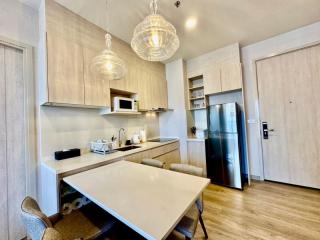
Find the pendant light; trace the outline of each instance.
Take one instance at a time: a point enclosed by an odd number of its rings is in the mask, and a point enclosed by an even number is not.
[[[151,0],[150,6],[152,13],[145,18],[141,23],[136,26],[133,37],[131,43],[132,49],[136,52],[138,56],[145,60],[150,61],[164,61],[168,59],[173,56],[173,55],[179,47],[180,44],[178,36],[177,36],[175,27],[170,23],[164,19],[161,15],[157,14],[157,0]]]
[[[124,77],[127,71],[124,61],[120,58],[118,56],[115,52],[112,51],[112,38],[111,34],[107,33],[105,36],[106,45],[106,49],[102,51],[100,55],[99,55],[94,58],[93,59],[91,63],[91,70],[96,73],[100,74],[106,78],[108,80],[115,80],[120,79]],[[108,12],[107,14],[107,28],[108,26]],[[106,1],[107,7],[108,10],[108,1]]]

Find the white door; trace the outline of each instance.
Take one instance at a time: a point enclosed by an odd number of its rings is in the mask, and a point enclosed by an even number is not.
[[[320,45],[317,45],[258,61],[256,62],[258,82],[260,109],[260,120],[267,123],[267,128],[275,131],[266,131],[269,135],[268,139],[262,139],[264,170],[265,179],[275,181],[304,186],[320,188]]]
[[[26,156],[25,149],[25,114],[24,103],[25,95],[24,91],[25,87],[23,77],[23,52],[17,49],[5,46],[0,44],[0,181],[1,185],[0,202],[0,239],[4,240],[8,239],[13,240],[20,239],[26,236],[25,230],[20,217],[20,206],[22,201],[26,194],[26,167],[25,160]]]

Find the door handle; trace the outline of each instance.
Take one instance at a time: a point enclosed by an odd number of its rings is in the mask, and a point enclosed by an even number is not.
[[[269,139],[269,132],[273,132],[276,130],[272,129],[268,129],[268,123],[266,122],[262,122],[263,137],[265,139]]]

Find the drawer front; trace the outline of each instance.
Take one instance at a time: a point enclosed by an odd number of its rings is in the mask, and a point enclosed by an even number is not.
[[[150,156],[148,157],[153,158],[154,158],[169,152],[174,151],[174,150],[179,149],[179,142],[176,142],[169,144],[159,147],[155,148],[150,150]]]
[[[138,163],[141,163],[142,159],[147,158],[149,158],[149,151],[144,151],[142,152],[141,152],[129,155],[124,157],[124,160]]]

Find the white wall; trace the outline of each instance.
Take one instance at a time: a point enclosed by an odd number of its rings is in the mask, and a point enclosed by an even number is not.
[[[72,148],[88,148],[90,141],[103,138],[104,139],[110,139],[113,135],[118,137],[118,130],[121,128],[125,128],[127,138],[129,138],[135,133],[139,133],[139,130],[144,129],[147,131],[147,137],[159,137],[159,122],[157,114],[153,113],[148,113],[147,115],[135,116],[100,116],[98,109],[89,109],[41,106],[40,109],[40,113],[41,123],[39,127],[40,153],[41,159],[52,158],[54,151]]]
[[[166,65],[166,75],[168,90],[168,106],[170,109],[174,109],[174,111],[165,112],[160,114],[159,120],[160,128],[160,135],[163,137],[179,137],[180,141],[180,151],[181,159],[184,163],[188,161],[187,150],[187,115],[186,110],[185,81],[184,63],[182,59],[180,59],[167,64]]]
[[[254,61],[257,59],[275,54],[304,46],[315,42],[320,41],[320,22],[283,34],[277,36],[251,45],[241,48],[242,61],[244,68],[244,81],[245,99],[247,114],[247,120],[253,123],[247,124],[248,144],[250,165],[251,171],[251,175],[262,176],[263,171],[262,167],[261,150],[261,145],[259,121],[258,96],[257,88],[254,65]]]
[[[38,40],[38,15],[37,11],[32,8],[21,3],[16,0],[0,0],[0,36],[4,37],[26,44],[33,46],[37,46]]]

